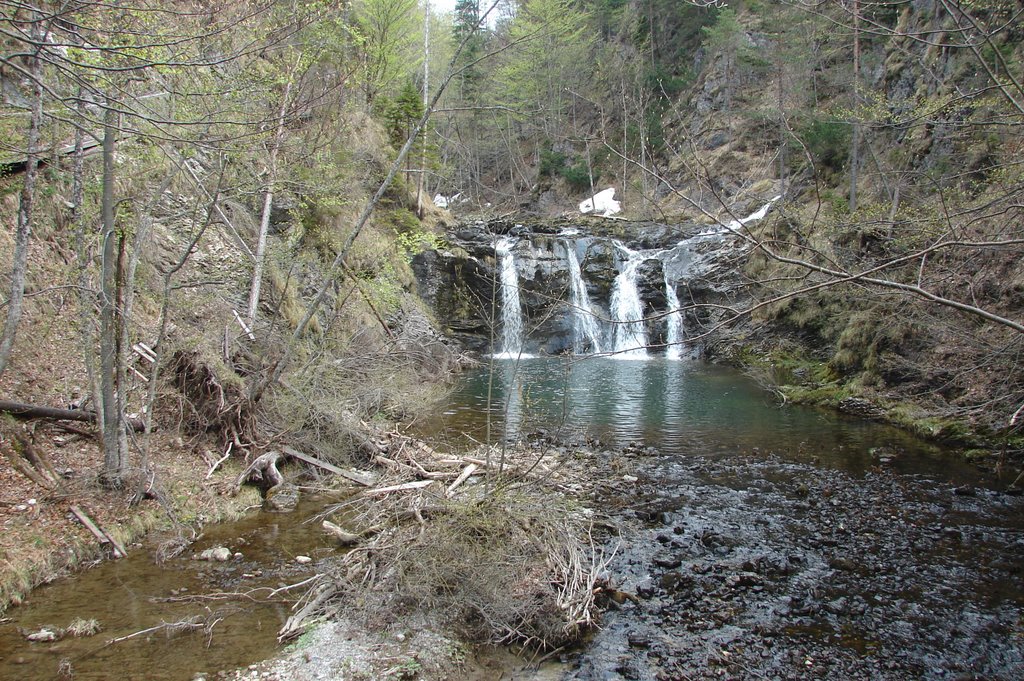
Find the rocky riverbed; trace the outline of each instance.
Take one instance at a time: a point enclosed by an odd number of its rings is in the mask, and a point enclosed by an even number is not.
[[[538,669],[505,653],[473,650],[439,634],[427,621],[373,634],[345,619],[319,629],[282,659],[236,674],[236,678],[263,679],[327,678],[345,668],[363,679],[401,664],[415,678],[517,679],[521,681],[634,679],[648,681],[722,678],[745,679],[1019,679],[1024,670],[1024,499],[994,489],[896,472],[884,462],[860,475],[770,456],[716,458],[666,456],[654,448],[636,445],[614,450],[554,443],[540,436],[531,445],[539,452],[562,455],[564,490],[590,509],[606,552],[616,551],[607,573],[614,584],[598,629],[575,649],[560,651]]]
[[[833,679],[1015,679],[1024,677],[1024,503],[1021,498],[979,487],[958,486],[874,468],[861,476],[768,458],[717,460],[663,457],[637,446],[622,454],[605,454],[606,463],[629,457],[630,475],[612,478],[593,493],[627,528],[615,539],[623,544],[611,568],[622,591],[630,595],[607,611],[601,630],[581,649],[565,658],[572,666],[570,679],[696,679],[700,678]]]

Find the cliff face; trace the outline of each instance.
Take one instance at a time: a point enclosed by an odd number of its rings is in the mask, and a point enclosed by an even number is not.
[[[964,434],[954,420],[988,432],[1015,430],[1024,390],[1014,359],[1021,348],[1024,276],[1020,203],[1024,184],[1016,158],[1022,143],[1019,80],[1023,52],[1019,22],[1005,21],[1008,10],[992,5],[965,14],[940,2],[865,7],[860,17],[843,10],[814,16],[750,4],[738,17],[739,36],[731,55],[710,49],[694,56],[695,85],[679,99],[664,127],[675,151],[666,157],[666,181],[674,187],[662,204],[678,211],[734,205],[771,183],[784,186],[785,197],[771,217],[748,230],[756,244],[740,267],[749,284],[748,316],[709,344],[709,355],[749,366],[794,396],[839,405],[854,397],[874,403],[873,413],[906,422],[929,434],[957,438]]]
[[[733,262],[747,248],[739,237],[723,229],[694,224],[671,227],[655,223],[631,224],[611,235],[607,224],[582,220],[574,222],[478,222],[460,227],[448,236],[451,248],[421,253],[413,262],[421,295],[429,302],[448,331],[473,351],[490,352],[503,348],[503,326],[509,301],[505,298],[498,244],[505,243],[513,265],[525,338],[521,351],[531,354],[573,354],[622,352],[628,345],[619,329],[630,321],[642,320],[642,337],[649,353],[693,352],[706,341],[705,331],[729,314],[723,308],[734,301],[743,282]],[[674,318],[679,320],[678,330],[671,330]]]
[[[537,181],[523,206],[545,215],[564,212],[585,196],[560,179],[552,158],[589,159],[599,188],[614,185],[627,217],[685,226],[741,218],[778,194],[783,196],[767,217],[737,229],[744,247],[720,266],[730,277],[709,284],[699,277],[677,293],[690,327],[715,333],[702,339],[708,356],[749,366],[796,398],[847,404],[853,399],[876,405],[872,410],[931,433],[958,435],[961,423],[988,432],[1004,432],[1024,401],[1024,386],[1014,359],[1021,349],[1024,282],[1021,216],[1024,180],[1017,157],[1024,147],[1023,32],[1012,4],[986,3],[967,8],[930,0],[905,3],[836,3],[807,7],[747,1],[728,11],[649,7],[648,20],[665,19],[657,26],[640,22],[638,32],[611,31],[622,50],[643,53],[651,65],[650,96],[636,113],[616,112],[610,98],[594,116],[581,105],[573,133],[537,155]],[[558,257],[560,246],[536,237],[514,247],[528,310],[550,342],[541,349],[557,353],[569,345],[564,315],[549,315],[550,299],[566,300],[567,272]],[[621,254],[602,248],[580,250],[591,299],[606,314]],[[464,300],[493,300],[493,243],[452,240],[474,258]],[[643,266],[646,314],[664,315],[666,300],[658,285],[668,261]],[[664,247],[645,223],[622,223],[615,236],[631,249]],[[588,136],[623,152],[624,158],[567,140]],[[472,323],[476,333],[493,326],[482,313]],[[665,337],[651,321],[646,328],[653,343]],[[706,304],[729,305],[729,311],[710,312]]]

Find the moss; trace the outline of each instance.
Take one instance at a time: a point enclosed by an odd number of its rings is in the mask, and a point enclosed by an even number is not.
[[[992,450],[980,448],[970,448],[963,451],[962,454],[963,458],[969,462],[981,462],[993,456]]]
[[[738,344],[731,346],[720,360],[741,369],[760,383],[771,386],[783,394],[788,402],[798,404],[838,408],[843,400],[850,398],[867,399],[880,410],[880,420],[905,430],[925,440],[956,446],[975,447],[987,456],[993,449],[1024,450],[1024,437],[1008,438],[1003,434],[992,432],[966,421],[934,416],[921,406],[909,400],[880,398],[876,392],[879,376],[867,371],[845,376],[837,375],[831,361],[826,363],[803,352],[798,345],[780,342],[773,347]],[[853,327],[860,328],[861,322],[854,322]]]

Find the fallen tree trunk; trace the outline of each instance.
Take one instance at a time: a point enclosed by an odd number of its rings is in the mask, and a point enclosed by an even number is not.
[[[97,419],[95,411],[66,409],[0,400],[0,412],[8,413],[14,416],[27,419],[40,418],[59,420],[68,420],[95,423]],[[141,419],[125,419],[126,424],[136,431],[143,431],[143,424]]]

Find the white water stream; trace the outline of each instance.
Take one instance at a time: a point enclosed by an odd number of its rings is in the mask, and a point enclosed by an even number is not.
[[[666,358],[676,360],[680,359],[683,354],[684,330],[684,320],[680,309],[681,305],[674,286],[666,274],[665,281],[666,300],[668,311],[666,318]]]
[[[612,330],[612,349],[617,359],[644,359],[648,357],[647,344],[647,336],[644,321],[643,307],[637,282],[639,268],[645,258],[643,253],[629,249],[619,242],[615,242],[615,247],[625,255],[625,260],[619,273],[614,280],[610,304],[610,310],[613,317],[614,326]]]
[[[495,251],[497,255],[501,288],[502,320],[500,351],[495,356],[499,358],[516,358],[522,356],[524,343],[524,324],[520,296],[518,275],[512,250],[515,241],[507,236],[495,242]]]
[[[582,274],[580,265],[576,255],[574,242],[568,240],[564,242],[570,280],[570,303],[572,307],[573,353],[577,355],[602,352],[602,345],[601,341],[602,331],[599,321],[593,309]]]

